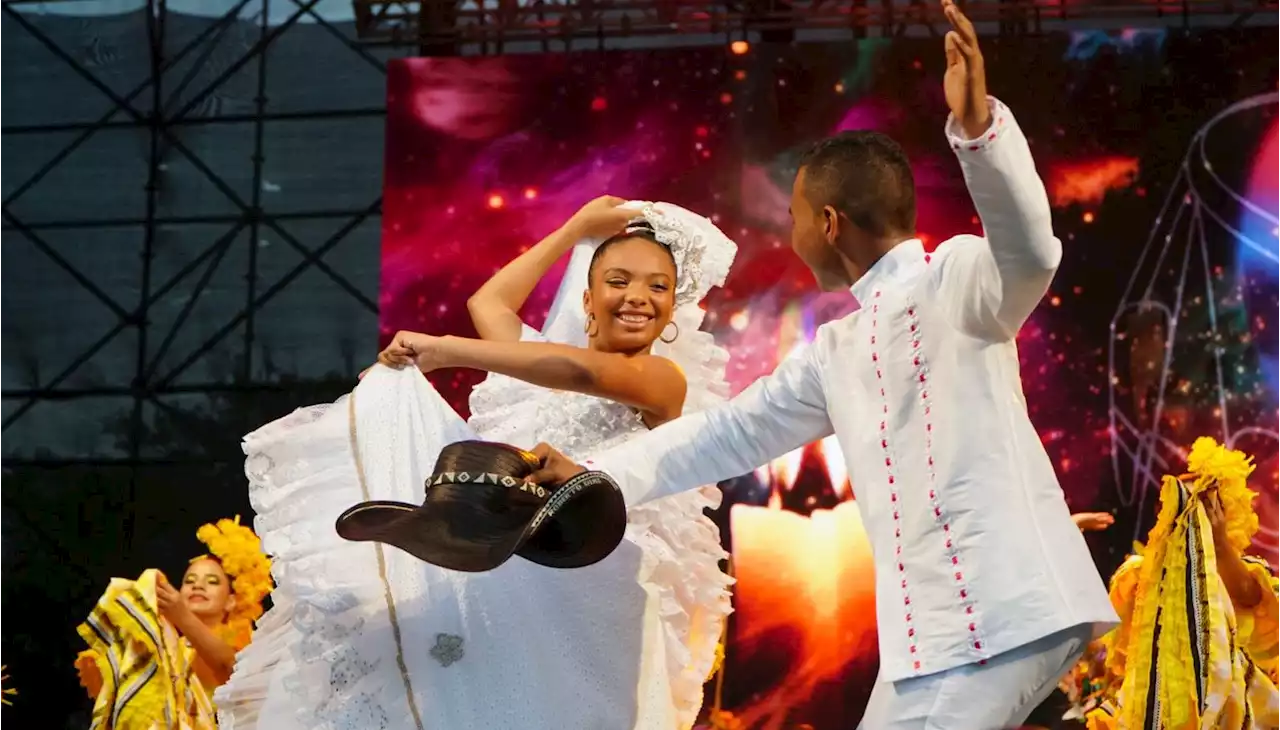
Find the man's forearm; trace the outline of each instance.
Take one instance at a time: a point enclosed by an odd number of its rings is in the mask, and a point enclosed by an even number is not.
[[[723,406],[677,419],[588,460],[584,466],[609,473],[618,482],[629,506],[743,475],[779,456],[833,433],[824,411],[794,410],[767,411],[738,406],[731,402]],[[754,393],[749,391],[739,397],[754,402]]]
[[[629,506],[674,494],[739,476],[768,461],[769,456],[759,456],[748,447],[738,450],[716,443],[717,424],[713,421],[718,409],[679,418],[586,461],[584,466],[610,474],[619,485]]]
[[[1043,183],[1036,170],[1027,140],[1007,107],[991,97],[991,123],[987,131],[972,139],[953,119],[948,122],[948,135],[962,166],[967,186],[979,215],[999,278],[999,318],[1007,329],[1016,330],[1035,308],[1044,294],[1061,260],[1063,246],[1053,233],[1050,204]]]
[[[778,456],[832,433],[818,362],[811,346],[791,354],[773,373],[758,380],[731,401],[709,410],[678,418],[589,460],[586,466],[609,473],[617,481],[630,505],[740,476]]]

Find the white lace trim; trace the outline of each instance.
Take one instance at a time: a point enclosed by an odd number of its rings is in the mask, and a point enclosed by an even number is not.
[[[706,487],[699,490],[647,503],[629,510],[629,523],[636,533],[630,538],[642,548],[645,559],[640,578],[641,584],[658,596],[669,681],[680,729],[692,727],[704,702],[704,686],[709,677],[725,621],[732,611],[730,587],[734,581],[718,565],[729,556],[721,546],[719,529],[702,511],[720,506],[722,494],[717,487]]]

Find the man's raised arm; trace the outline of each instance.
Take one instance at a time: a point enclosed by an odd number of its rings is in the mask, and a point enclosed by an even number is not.
[[[832,433],[815,347],[808,346],[792,354],[773,373],[758,380],[731,401],[716,408],[679,418],[586,461],[586,468],[607,472],[620,485],[629,506],[745,474],[778,456]]]
[[[985,242],[961,236],[942,270],[941,289],[961,329],[994,340],[1011,340],[1045,294],[1062,257],[1062,244],[1053,234],[1049,202],[1026,139],[1007,107],[986,94],[985,64],[972,23],[956,7],[953,0],[943,0],[944,10],[954,29],[946,37],[947,69],[944,78],[944,91],[952,112],[945,127],[948,140],[960,161],[966,183],[985,231]]]
[[[1049,202],[1026,140],[1009,110],[997,100],[990,98],[991,127],[978,139],[963,139],[963,131],[953,117],[948,120],[947,136],[961,163],[966,183],[984,228],[985,243],[957,241],[958,249],[943,272],[942,290],[953,300],[961,328],[994,339],[1011,339],[1043,298],[1060,262],[1063,248],[1053,232]]]

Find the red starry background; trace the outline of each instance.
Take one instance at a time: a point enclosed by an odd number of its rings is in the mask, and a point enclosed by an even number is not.
[[[708,327],[731,352],[730,379],[736,392],[767,371],[822,322],[850,311],[849,297],[818,294],[811,276],[788,248],[787,200],[796,160],[810,142],[840,129],[875,128],[902,142],[913,162],[919,190],[920,231],[928,247],[956,233],[980,231],[956,162],[942,135],[941,39],[819,45],[595,53],[403,61],[389,67],[381,307],[383,339],[399,329],[472,335],[464,301],[494,271],[599,194],[674,202],[712,218],[741,248],[729,282],[708,299]],[[1270,29],[1183,33],[1126,30],[985,43],[990,90],[1010,106],[1029,139],[1050,195],[1066,256],[1050,292],[1019,338],[1027,403],[1073,509],[1115,511],[1116,527],[1089,539],[1105,576],[1155,517],[1153,501],[1132,493],[1130,461],[1112,459],[1112,416],[1160,435],[1175,452],[1200,434],[1253,433],[1238,443],[1256,452],[1267,553],[1274,563],[1276,480],[1276,170],[1274,101],[1224,123],[1207,152],[1225,185],[1264,210],[1252,225],[1237,199],[1179,187],[1184,155],[1197,130],[1220,109],[1277,88],[1277,63]],[[839,456],[817,444],[725,485],[729,497],[717,517],[734,554],[739,583],[721,704],[750,727],[851,728],[859,719],[877,667],[867,550]],[[1210,223],[1216,216],[1256,244],[1249,250],[1229,235],[1204,238],[1212,294],[1196,295],[1180,282],[1182,230],[1161,228],[1162,205],[1179,194]],[[1184,293],[1169,377],[1152,381],[1136,363],[1161,360],[1142,347],[1154,330],[1128,313],[1110,327],[1123,301]],[[439,390],[462,413],[477,373],[458,371],[432,375]],[[555,275],[531,299],[525,319],[539,326],[559,281]],[[1170,238],[1169,256],[1146,246]]]

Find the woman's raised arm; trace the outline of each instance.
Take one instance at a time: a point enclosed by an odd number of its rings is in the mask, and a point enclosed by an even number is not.
[[[555,263],[580,240],[593,237],[607,237],[621,231],[636,213],[618,207],[625,200],[612,196],[603,196],[592,201],[581,209],[562,226],[502,268],[468,299],[468,311],[482,340],[513,342],[520,339],[522,323],[518,312],[540,280]]]

